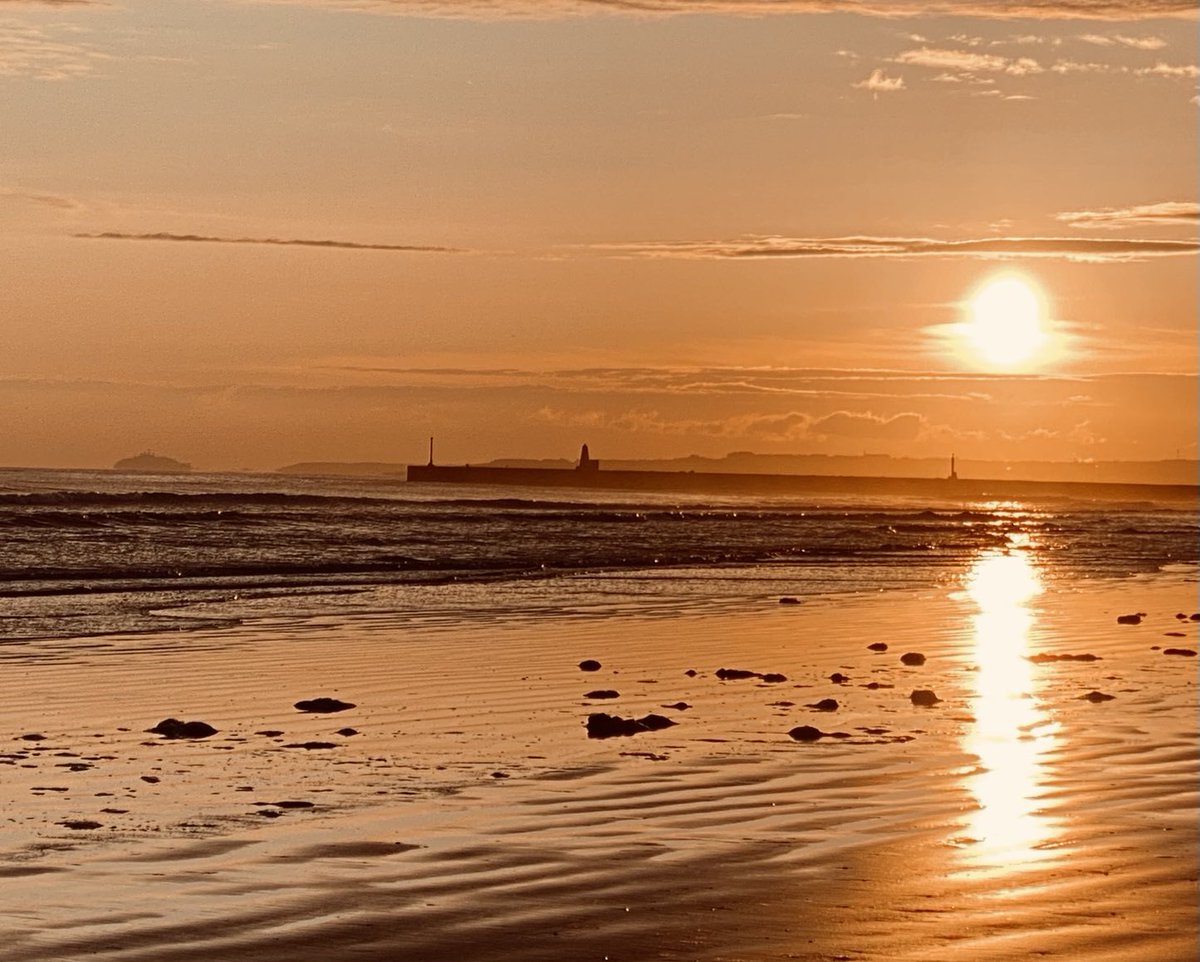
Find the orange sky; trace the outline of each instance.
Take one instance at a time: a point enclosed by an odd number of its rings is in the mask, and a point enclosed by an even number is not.
[[[585,439],[599,457],[718,455],[735,450],[1051,459],[1196,457],[1197,23],[1193,4],[1168,0],[968,0],[957,2],[813,0],[610,3],[579,0],[194,0],[57,3],[0,1],[0,255],[3,259],[0,465],[102,466],[147,447],[210,468],[267,468],[302,460],[423,461],[430,432],[444,461],[572,456]],[[1000,366],[968,348],[973,296],[990,277],[1016,273],[1040,299],[1042,345],[1026,359]]]

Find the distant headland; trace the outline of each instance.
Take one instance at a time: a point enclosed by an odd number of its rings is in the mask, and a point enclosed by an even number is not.
[[[147,450],[137,455],[119,460],[113,465],[113,470],[134,472],[157,473],[185,473],[194,470],[191,464],[155,454]]]

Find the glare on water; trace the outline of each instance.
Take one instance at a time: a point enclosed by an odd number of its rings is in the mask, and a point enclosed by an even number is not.
[[[1033,666],[1027,659],[1029,641],[1036,617],[1029,604],[1043,589],[1038,571],[1025,551],[986,554],[975,561],[968,575],[966,594],[978,609],[973,616],[976,691],[972,700],[974,723],[965,736],[964,748],[979,759],[979,768],[966,782],[977,806],[969,815],[965,834],[972,842],[965,851],[973,863],[1000,866],[1047,857],[1043,846],[1053,836],[1053,826],[1042,811],[1038,798],[1045,781],[1043,756],[1054,747],[1060,727],[1038,702]]]

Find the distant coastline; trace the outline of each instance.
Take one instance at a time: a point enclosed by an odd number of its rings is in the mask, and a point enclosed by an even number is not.
[[[1003,479],[964,479],[960,477],[903,477],[761,474],[611,470],[568,468],[523,468],[488,466],[443,466],[410,464],[405,475],[409,482],[472,485],[527,486],[720,494],[804,494],[917,497],[956,500],[1001,500],[1027,498],[1068,498],[1086,500],[1158,501],[1200,504],[1200,487],[1194,484],[1145,484]]]
[[[777,455],[736,452],[718,458],[697,456],[666,459],[604,459],[604,471],[810,476],[901,478],[940,478],[948,472],[946,459],[892,457],[885,455]],[[958,458],[958,474],[965,479],[1020,479],[1024,481],[1195,486],[1200,480],[1200,462],[1184,459],[1147,461],[1007,461]],[[291,464],[278,469],[279,473],[301,475],[360,476],[405,476],[408,465],[402,462],[354,462],[314,461]],[[505,459],[471,464],[475,467],[539,470],[571,470],[576,462],[569,459]]]
[[[185,473],[193,471],[193,467],[190,463],[184,462],[168,457],[158,455],[150,451],[145,451],[137,455],[119,460],[113,465],[113,470],[122,471],[152,473]]]

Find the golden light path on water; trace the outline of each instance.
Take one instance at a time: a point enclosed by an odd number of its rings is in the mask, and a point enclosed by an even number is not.
[[[1039,703],[1032,664],[1027,659],[1030,636],[1036,617],[1029,604],[1043,589],[1039,573],[1018,536],[1010,550],[986,554],[975,561],[967,576],[965,594],[978,610],[973,616],[976,691],[972,700],[974,723],[964,736],[964,749],[979,758],[979,769],[967,778],[967,787],[978,805],[968,816],[964,852],[967,861],[977,867],[1014,868],[1020,863],[1050,857],[1053,851],[1042,847],[1054,837],[1054,826],[1041,809],[1038,797],[1045,789],[1044,756],[1055,747],[1060,727]]]

